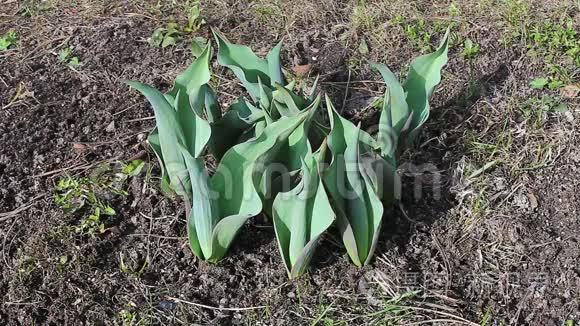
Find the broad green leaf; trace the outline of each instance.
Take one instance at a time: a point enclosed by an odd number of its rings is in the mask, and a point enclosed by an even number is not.
[[[275,122],[269,125],[255,138],[235,146],[226,152],[210,181],[210,188],[217,195],[216,202],[219,208],[220,222],[216,225],[213,235],[214,250],[210,260],[216,261],[222,258],[238,230],[246,220],[262,211],[262,200],[257,190],[260,184],[264,169],[276,156],[282,144],[295,129],[299,127],[308,116],[309,112],[305,112],[298,116]]]
[[[211,79],[210,61],[213,51],[211,45],[208,44],[198,58],[194,60],[190,66],[183,72],[177,76],[173,87],[167,96],[174,99],[180,90],[184,95],[187,94],[189,104],[195,113],[200,117],[207,116],[209,122],[212,122],[221,117],[221,111],[214,92],[208,84]]]
[[[196,58],[200,56],[203,52],[209,43],[207,39],[203,37],[196,37],[192,40],[191,47],[192,55]]]
[[[233,103],[225,114],[218,120],[211,124],[211,132],[212,136],[209,142],[209,147],[210,151],[216,158],[219,161],[228,149],[239,143],[244,132],[251,128],[251,124],[255,122],[252,115],[255,111],[259,111],[242,99],[237,100],[239,101]]]
[[[311,153],[302,162],[302,179],[294,188],[287,192],[278,194],[273,205],[273,220],[280,250],[284,260],[290,278],[298,277],[305,272],[312,256],[317,243],[322,233],[328,229],[334,220],[334,214],[323,185],[319,176],[318,163],[315,157]]]
[[[213,231],[212,256],[207,259],[212,262],[217,262],[223,258],[227,252],[231,243],[241,228],[249,218],[255,215],[243,214],[235,215],[225,217],[218,222]]]
[[[291,186],[290,175],[301,170],[303,161],[307,155],[311,155],[312,151],[308,138],[308,133],[312,119],[321,101],[320,95],[306,110],[309,113],[303,123],[295,129],[281,145],[278,155],[272,160],[277,164],[272,164],[266,168],[260,192],[264,200],[264,210],[267,214],[271,214],[271,206],[278,191],[289,191]],[[277,177],[276,173],[283,173],[276,181],[268,179]],[[279,186],[275,182],[280,182],[283,184]],[[280,168],[284,171],[278,171]],[[283,122],[286,118],[281,119]]]
[[[313,237],[302,249],[301,253],[293,264],[289,272],[289,276],[291,279],[296,278],[304,274],[307,270],[311,260],[315,252],[317,246],[322,236],[323,231],[317,236]],[[322,207],[323,205],[318,204],[316,208],[322,211],[326,211],[326,208]],[[328,214],[332,214],[333,217],[334,215],[329,203],[330,210]],[[329,226],[324,230],[327,230],[334,220],[332,219]],[[323,199],[318,199],[318,202],[325,200]],[[325,190],[321,190],[321,192]]]
[[[176,111],[161,92],[147,85],[133,81],[126,81],[127,84],[141,92],[148,100],[153,107],[156,121],[159,140],[159,145],[164,166],[168,176],[172,188],[178,195],[183,196],[191,197],[191,187],[187,170],[182,154],[176,145],[179,144],[186,144],[186,139],[182,128],[179,124]]]
[[[303,124],[298,127],[288,138],[288,141],[284,144],[284,148],[281,152],[279,160],[285,164],[289,171],[299,170],[302,165],[302,161],[308,154],[312,152],[310,144],[308,140],[308,133],[312,119],[317,110],[320,105],[321,99],[319,95],[315,100],[304,112],[308,112],[307,118],[305,119]]]
[[[377,183],[378,177],[375,170],[370,170],[365,168],[362,162],[363,159],[360,155],[357,159],[358,161],[359,171],[364,181],[365,203],[369,216],[369,239],[371,240],[370,245],[366,254],[366,258],[364,258],[364,265],[367,265],[371,260],[377,244],[384,212],[384,207],[378,192],[376,188],[380,187],[380,179]],[[387,197],[391,195],[390,189],[386,189],[390,192],[384,197]],[[383,181],[389,181],[388,178],[383,177]],[[390,188],[390,184],[386,186]],[[361,262],[363,259],[361,255]]]
[[[418,133],[419,129],[427,119],[429,115],[429,98],[432,94],[435,88],[441,82],[441,69],[448,61],[449,28],[448,29],[438,49],[433,53],[417,57],[411,64],[407,79],[403,87],[407,94],[407,103],[414,116],[412,121],[410,134],[409,136],[411,141],[415,138]]]
[[[178,145],[184,158],[190,177],[193,196],[190,203],[185,203],[191,205],[191,210],[188,219],[188,224],[191,231],[189,234],[190,238],[190,243],[198,242],[202,253],[201,259],[207,259],[212,256],[213,234],[214,226],[217,222],[219,211],[217,205],[211,198],[212,194],[208,185],[208,177],[203,160],[194,158],[184,146]],[[195,252],[197,246],[195,245],[191,248]]]
[[[392,157],[395,155],[396,143],[398,139],[398,133],[394,131],[393,125],[392,114],[392,110],[391,99],[389,89],[385,93],[383,100],[383,104],[380,116],[379,124],[379,128],[377,138],[377,142],[381,150],[381,154],[385,157],[386,156]]]
[[[383,210],[382,204],[374,189],[372,181],[365,172],[361,162],[362,156],[372,150],[363,140],[361,136],[366,133],[349,121],[341,117],[336,111],[327,96],[327,103],[332,129],[328,137],[328,146],[332,156],[331,164],[325,172],[323,178],[333,207],[337,217],[337,223],[348,253],[355,264],[361,266],[366,263],[372,254],[373,242],[380,226]]]
[[[272,101],[271,106],[271,116],[276,120],[280,119],[282,117],[290,117],[294,115],[288,108],[286,105],[277,101]]]
[[[530,82],[530,87],[534,89],[542,89],[546,87],[549,83],[549,82],[548,78],[540,77],[542,78],[537,78]]]
[[[391,117],[392,125],[396,132],[400,132],[406,121],[410,113],[410,111],[406,101],[406,97],[405,92],[398,79],[385,64],[372,63],[371,66],[380,72],[387,87],[387,92],[389,93],[391,110]],[[380,118],[383,118],[382,114]]]
[[[275,84],[286,85],[282,69],[281,61],[280,59],[280,55],[282,44],[280,41],[268,54],[266,58],[268,65],[269,74],[271,81],[271,87],[275,87]]]
[[[187,224],[187,229],[188,241],[191,249],[194,254],[201,259],[205,259],[197,234],[197,231],[195,227],[195,223],[191,223],[189,218],[188,217]],[[191,209],[190,206],[187,202],[185,203],[186,207],[186,216],[190,217],[191,213]]]
[[[319,112],[313,117],[313,121],[310,130],[309,128],[309,133],[308,137],[311,144],[313,148],[319,148],[326,138],[330,132],[330,127],[323,124],[323,117]]]
[[[344,164],[342,167],[346,173],[345,192],[343,195],[346,200],[346,212],[357,242],[358,256],[361,262],[365,260],[370,246],[369,217],[364,200],[364,183],[360,171],[358,161],[360,155],[359,148],[359,135],[360,131],[359,126],[347,131],[343,129],[346,146],[343,154]],[[331,136],[329,136],[329,147],[333,150],[332,141],[335,136],[331,131]]]
[[[258,76],[258,86],[260,94],[259,95],[259,105],[261,109],[267,112],[271,112],[271,105],[273,96],[272,94],[272,90],[269,88],[263,85],[260,78]]]
[[[284,85],[284,86],[287,90],[291,91],[295,88],[296,84],[296,80],[293,80],[288,83],[289,84]]]
[[[301,200],[297,197],[305,191],[305,183],[309,177],[309,171],[304,171],[308,168],[304,167],[303,171],[302,180],[295,188],[288,192],[278,194],[275,199],[272,208],[274,226],[277,233],[281,233],[278,243],[288,271],[290,270],[297,257],[308,240],[307,227],[308,219],[306,210],[307,200]]]
[[[309,96],[308,94],[308,99],[309,101],[313,101],[316,95],[317,88],[318,86],[320,74],[319,76],[318,74],[313,84]]]
[[[365,174],[369,176],[369,181],[374,191],[381,199],[385,207],[389,207],[393,204],[395,199],[400,199],[400,181],[396,175],[396,162],[393,160],[388,160],[374,153],[370,152],[360,158],[360,163]]]
[[[148,138],[148,142],[153,150],[159,162],[161,170],[161,177],[160,188],[163,194],[171,198],[175,197],[176,193],[171,187],[169,178],[166,172],[165,164],[162,156],[158,132],[156,127],[150,134]]]
[[[263,132],[267,125],[266,121],[260,121],[256,123],[254,129],[255,135],[258,136]]]
[[[253,125],[259,121],[265,121],[266,119],[266,111],[259,109],[252,105],[253,104],[246,103],[248,109],[250,113],[242,117],[241,116],[239,117],[249,125]]]
[[[213,123],[219,119],[222,115],[221,109],[219,104],[217,100],[217,96],[211,87],[207,84],[202,86],[200,91],[203,95],[205,110],[208,122]]]
[[[209,83],[211,76],[211,72],[208,65],[212,55],[212,49],[211,45],[207,45],[204,49],[200,56],[192,62],[192,64],[183,72],[177,76],[173,87],[168,94],[174,98],[180,90],[188,94],[191,98],[195,98],[199,92],[202,85]]]
[[[274,100],[283,105],[282,106],[284,112],[280,112],[282,116],[293,116],[298,114],[306,108],[306,103],[303,98],[295,94],[280,84],[275,84],[276,90],[272,95]],[[281,106],[278,105],[280,111]]]
[[[190,154],[195,158],[199,157],[202,153],[211,136],[211,129],[209,123],[205,120],[201,118],[192,110],[186,94],[179,90],[176,95],[174,104],[177,114],[177,118],[183,131],[185,138],[185,145]],[[176,146],[177,144],[172,145]]]
[[[250,211],[255,215],[260,212],[262,205],[256,189],[261,178],[261,170],[258,174],[255,168],[264,169],[267,163],[273,159],[284,142],[290,135],[307,117],[309,112],[305,112],[299,116],[277,121],[267,126],[258,137],[237,145],[228,150],[220,162],[214,175],[211,179],[211,188],[219,194],[219,202],[220,212],[225,216],[238,214],[242,211]]]
[[[249,47],[230,43],[220,32],[214,30],[213,32],[219,47],[217,59],[220,64],[229,68],[242,83],[254,101],[258,101],[260,92],[258,81],[259,77],[264,84],[271,85],[271,80],[269,74],[269,68],[268,61],[257,56]]]

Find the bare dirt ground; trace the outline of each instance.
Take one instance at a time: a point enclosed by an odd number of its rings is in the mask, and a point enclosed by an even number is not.
[[[475,0],[461,1],[360,1],[214,0],[200,3],[206,22],[201,29],[163,50],[148,43],[154,30],[172,21],[186,25],[186,9],[195,4],[182,1],[6,1],[0,3],[0,37],[15,30],[18,40],[0,54],[0,325],[118,324],[123,325],[237,324],[260,325],[575,325],[580,322],[580,178],[579,138],[580,4],[576,1]],[[127,79],[140,80],[165,90],[192,59],[190,45],[192,37],[210,37],[210,27],[217,27],[235,42],[246,44],[262,55],[283,38],[283,63],[291,74],[293,67],[311,64],[310,74],[299,78],[309,83],[320,73],[320,91],[329,92],[348,117],[370,129],[379,118],[367,103],[383,91],[379,76],[370,70],[369,61],[381,61],[403,75],[411,58],[434,49],[448,25],[454,25],[450,59],[431,105],[432,115],[414,150],[406,154],[406,161],[424,170],[402,170],[405,182],[403,204],[389,212],[374,262],[361,270],[351,264],[337,236],[331,231],[321,244],[308,275],[290,283],[278,253],[271,222],[256,216],[241,232],[227,258],[215,265],[196,260],[187,246],[183,209],[159,192],[159,168],[144,139],[153,126],[152,111],[143,98],[121,82]],[[75,180],[116,212],[96,217],[91,205],[70,213],[55,201],[59,180]],[[243,93],[224,69],[215,66],[215,84],[225,102]],[[147,163],[141,174],[119,178],[120,165],[140,157]]]

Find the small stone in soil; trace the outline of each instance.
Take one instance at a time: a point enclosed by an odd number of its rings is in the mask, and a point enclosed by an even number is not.
[[[162,300],[164,301],[160,301],[158,305],[160,309],[165,310],[173,310],[177,305],[174,301]]]
[[[106,128],[105,131],[110,133],[115,131],[115,124],[113,120]]]

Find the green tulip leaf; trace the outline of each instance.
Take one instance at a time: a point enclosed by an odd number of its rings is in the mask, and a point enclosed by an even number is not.
[[[194,112],[191,107],[186,94],[182,93],[181,90],[176,93],[174,106],[177,111],[177,118],[179,122],[185,138],[185,144],[188,151],[195,158],[199,157],[202,153],[211,136],[211,128],[209,123]]]
[[[387,87],[387,91],[389,94],[391,111],[390,112],[390,118],[392,122],[392,129],[393,127],[398,134],[403,127],[407,119],[410,114],[410,110],[407,104],[405,92],[398,79],[385,64],[372,63],[372,67],[379,71],[381,74]]]
[[[212,194],[208,185],[208,177],[203,160],[194,158],[185,147],[179,146],[189,173],[191,182],[193,195],[190,203],[185,203],[191,205],[191,209],[188,218],[188,235],[192,249],[196,255],[206,259],[212,257],[213,251],[213,231],[219,215],[219,210],[216,202],[211,198]],[[201,250],[201,256],[197,251],[199,247]]]
[[[331,164],[325,172],[323,179],[329,194],[337,219],[337,223],[343,239],[344,244],[351,259],[358,267],[367,263],[372,255],[374,238],[378,235],[383,213],[383,207],[380,199],[376,193],[371,180],[362,167],[361,158],[371,149],[363,140],[364,131],[339,115],[327,96],[327,103],[332,129],[328,137],[328,146],[332,156]]]
[[[319,175],[318,163],[315,157],[310,153],[302,162],[302,179],[294,188],[287,192],[279,193],[275,198],[272,209],[274,225],[280,251],[287,269],[290,278],[298,277],[305,272],[321,235],[330,227],[334,220],[334,213]]]
[[[407,79],[403,86],[404,89],[407,94],[406,100],[410,110],[413,112],[413,119],[409,136],[411,141],[417,136],[419,129],[429,117],[429,98],[432,94],[435,88],[441,82],[441,69],[447,64],[448,60],[449,30],[448,29],[441,43],[436,51],[432,53],[418,57],[411,63]]]
[[[218,57],[219,64],[228,67],[242,83],[254,101],[258,101],[260,93],[258,82],[259,77],[263,83],[271,84],[271,80],[269,74],[269,65],[267,60],[260,58],[248,47],[231,43],[219,32],[215,30],[213,32],[219,46]]]
[[[258,190],[263,173],[263,169],[276,157],[281,146],[295,129],[299,127],[308,116],[308,111],[298,116],[275,122],[265,127],[258,137],[237,145],[227,151],[218,166],[215,173],[210,180],[210,188],[217,196],[216,200],[221,218],[214,231],[214,243],[217,247],[211,258],[214,262],[221,259],[229,246],[237,231],[230,225],[223,226],[224,220],[231,221],[232,225],[241,226],[245,220],[262,212],[262,199],[259,194]]]
[[[133,81],[126,81],[127,84],[141,92],[148,100],[153,108],[157,125],[159,144],[162,160],[166,172],[172,189],[179,195],[191,198],[191,187],[189,177],[185,163],[177,144],[186,144],[186,138],[177,116],[177,112],[162,93],[155,89],[147,85]]]
[[[282,46],[282,42],[280,42],[267,54],[266,60],[268,64],[268,69],[270,78],[272,85],[270,86],[275,87],[275,84],[286,85],[282,69],[280,54]]]

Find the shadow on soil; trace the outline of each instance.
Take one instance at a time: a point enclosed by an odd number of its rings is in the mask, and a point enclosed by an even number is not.
[[[473,79],[455,96],[442,105],[432,108],[430,122],[426,124],[422,136],[417,143],[422,144],[416,155],[409,159],[406,154],[402,159],[405,163],[399,171],[402,177],[402,203],[387,211],[384,218],[378,245],[375,254],[380,255],[395,246],[403,253],[418,233],[427,233],[431,225],[440,218],[444,218],[449,210],[454,206],[454,196],[450,189],[452,185],[453,164],[466,154],[461,138],[465,128],[456,128],[471,116],[470,108],[479,100],[492,92],[503,84],[509,75],[508,67],[503,63],[492,73]],[[328,267],[335,264],[347,254],[335,229],[327,240],[322,242],[312,262],[313,269]],[[380,112],[376,111],[361,120],[362,127],[377,125]],[[453,130],[452,135],[448,133],[444,144],[436,144],[436,138],[444,131]],[[346,115],[352,115],[356,123],[356,113],[346,111]],[[415,171],[406,170],[403,166],[413,166]],[[335,101],[339,100],[340,94],[334,93]]]

